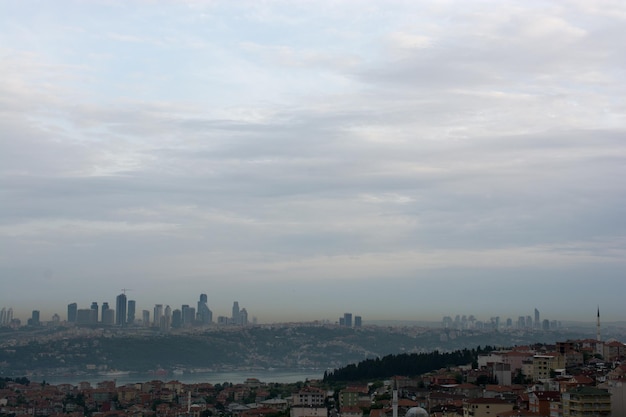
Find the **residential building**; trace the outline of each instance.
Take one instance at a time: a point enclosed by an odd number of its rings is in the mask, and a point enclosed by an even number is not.
[[[529,409],[530,411],[539,413],[542,416],[550,416],[550,404],[553,402],[561,402],[561,393],[557,391],[535,391],[530,393],[529,394]]]
[[[534,380],[537,381],[544,379],[549,379],[551,376],[551,371],[554,371],[556,369],[561,369],[565,367],[564,357],[557,353],[552,354],[540,355],[533,355],[533,371],[532,375]]]
[[[579,387],[570,390],[562,394],[563,417],[583,416],[590,417],[611,416],[611,394],[605,390],[599,389],[595,387]]]
[[[463,417],[495,417],[500,413],[513,410],[514,404],[505,400],[494,398],[478,398],[474,399],[470,399],[463,402]]]
[[[290,417],[327,417],[328,413],[325,404],[325,391],[311,387],[305,387],[297,393],[292,396],[292,406],[290,410]]]

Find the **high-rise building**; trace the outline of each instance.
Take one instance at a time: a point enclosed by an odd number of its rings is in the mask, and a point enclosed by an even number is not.
[[[344,313],[344,326],[347,327],[352,327],[352,314],[350,313]]]
[[[161,304],[155,304],[153,315],[153,324],[152,322],[153,327],[158,327],[160,326],[161,318],[163,315],[163,305]]]
[[[239,325],[246,326],[248,323],[248,314],[246,308],[244,308],[240,310],[239,319]]]
[[[182,323],[184,327],[189,327],[193,326],[195,318],[196,312],[195,313],[195,308],[193,308],[188,305],[182,305],[181,309],[182,315]]]
[[[201,294],[199,300],[197,304],[197,321],[202,324],[206,325],[212,323],[212,311],[208,308],[207,301],[207,294]]]
[[[233,305],[232,310],[231,320],[232,324],[238,324],[240,323],[240,319],[239,317],[240,311],[238,301],[234,301]]]
[[[67,321],[71,323],[76,323],[77,319],[77,303],[69,303],[67,307]]]
[[[127,324],[130,325],[134,324],[135,319],[136,307],[136,301],[134,300],[129,300],[127,306]]]
[[[354,319],[354,327],[362,327],[362,317],[360,316],[355,316]]]
[[[127,310],[127,296],[123,293],[116,296],[116,326],[126,326]]]
[[[182,326],[182,313],[180,309],[174,309],[172,313],[172,317],[171,324],[172,328],[181,328]]]
[[[166,305],[163,316],[161,330],[164,331],[169,331],[169,330],[171,326],[172,314],[172,310],[170,306]]]
[[[104,309],[104,304],[101,312],[102,318],[102,324],[104,325],[111,326],[115,324],[115,310],[113,309],[108,308]]]
[[[92,313],[92,317],[91,322],[94,324],[98,322],[99,312],[98,302],[92,302],[91,307]]]
[[[150,314],[149,310],[142,310],[142,318],[143,326],[145,327],[149,327],[150,325]]]
[[[105,316],[109,313],[105,313],[110,309],[108,302],[103,302],[101,309],[101,322],[104,323],[105,323]],[[112,323],[107,323],[110,324],[114,324]]]
[[[28,324],[32,326],[39,326],[40,324],[40,311],[38,310],[33,310],[32,313],[31,318],[27,321],[29,322]]]
[[[541,328],[540,313],[538,309],[536,307],[534,310],[534,327],[537,329]]]

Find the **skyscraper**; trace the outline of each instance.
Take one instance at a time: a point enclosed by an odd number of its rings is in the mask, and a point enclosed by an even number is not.
[[[98,303],[96,302],[92,302],[91,307],[92,313],[92,317],[91,322],[94,324],[98,322],[99,310]]]
[[[101,312],[102,318],[102,324],[105,325],[110,326],[114,325],[115,321],[115,310],[113,309],[108,308],[104,309],[104,304]]]
[[[33,310],[32,312],[31,319],[28,321],[30,322],[29,324],[33,326],[39,326],[40,324],[40,311],[38,310]]]
[[[150,325],[150,314],[149,310],[142,310],[142,318],[143,326],[145,327],[149,327]]]
[[[153,313],[153,327],[159,327],[161,318],[163,315],[163,305],[161,304],[155,304],[154,310]]]
[[[196,312],[195,313],[195,308],[193,308],[188,305],[182,305],[181,309],[182,315],[182,321],[183,327],[191,327],[194,323],[195,316]]]
[[[348,327],[352,327],[352,313],[344,313],[344,326]]]
[[[198,321],[202,324],[208,324],[212,323],[212,311],[208,308],[207,303],[207,294],[200,294],[200,298],[197,304],[197,317]]]
[[[67,307],[67,321],[71,323],[76,323],[77,315],[77,303],[69,303]]]
[[[234,301],[233,305],[232,310],[231,320],[232,324],[238,324],[240,323],[240,319],[239,317],[240,311],[238,301]]]
[[[127,308],[127,296],[123,293],[116,296],[116,320],[115,324],[119,326],[126,326]]]
[[[164,331],[169,331],[171,326],[172,314],[172,310],[170,306],[166,305],[164,312],[163,318],[161,324],[161,330]]]
[[[127,320],[127,324],[131,325],[134,324],[135,318],[136,303],[135,300],[129,300],[128,303]]]
[[[362,317],[360,316],[355,316],[354,319],[354,327],[361,327],[362,325]]]
[[[107,311],[110,309],[109,306],[108,302],[103,302],[101,310],[101,322],[104,323],[105,323],[105,316],[107,316]],[[114,324],[112,323],[107,323],[110,324]]]
[[[537,329],[541,328],[540,313],[538,309],[536,307],[534,310],[534,325]]]

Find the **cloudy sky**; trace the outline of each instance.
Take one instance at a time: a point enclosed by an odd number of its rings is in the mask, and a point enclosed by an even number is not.
[[[123,287],[142,310],[162,304],[193,304],[204,291],[215,315],[229,315],[233,299],[261,321],[334,319],[347,310],[369,319],[438,319],[445,314],[473,314],[483,319],[531,314],[536,306],[545,318],[593,320],[598,303],[606,320],[624,319],[626,283],[626,4],[622,1],[321,1],[0,1],[0,307],[12,307],[23,320],[37,307],[46,321],[56,311],[64,318],[69,301],[86,309],[92,301],[112,303]]]

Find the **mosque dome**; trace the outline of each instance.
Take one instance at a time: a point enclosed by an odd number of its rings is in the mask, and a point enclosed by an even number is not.
[[[424,408],[420,407],[412,407],[406,412],[405,417],[429,417],[428,413]]]

